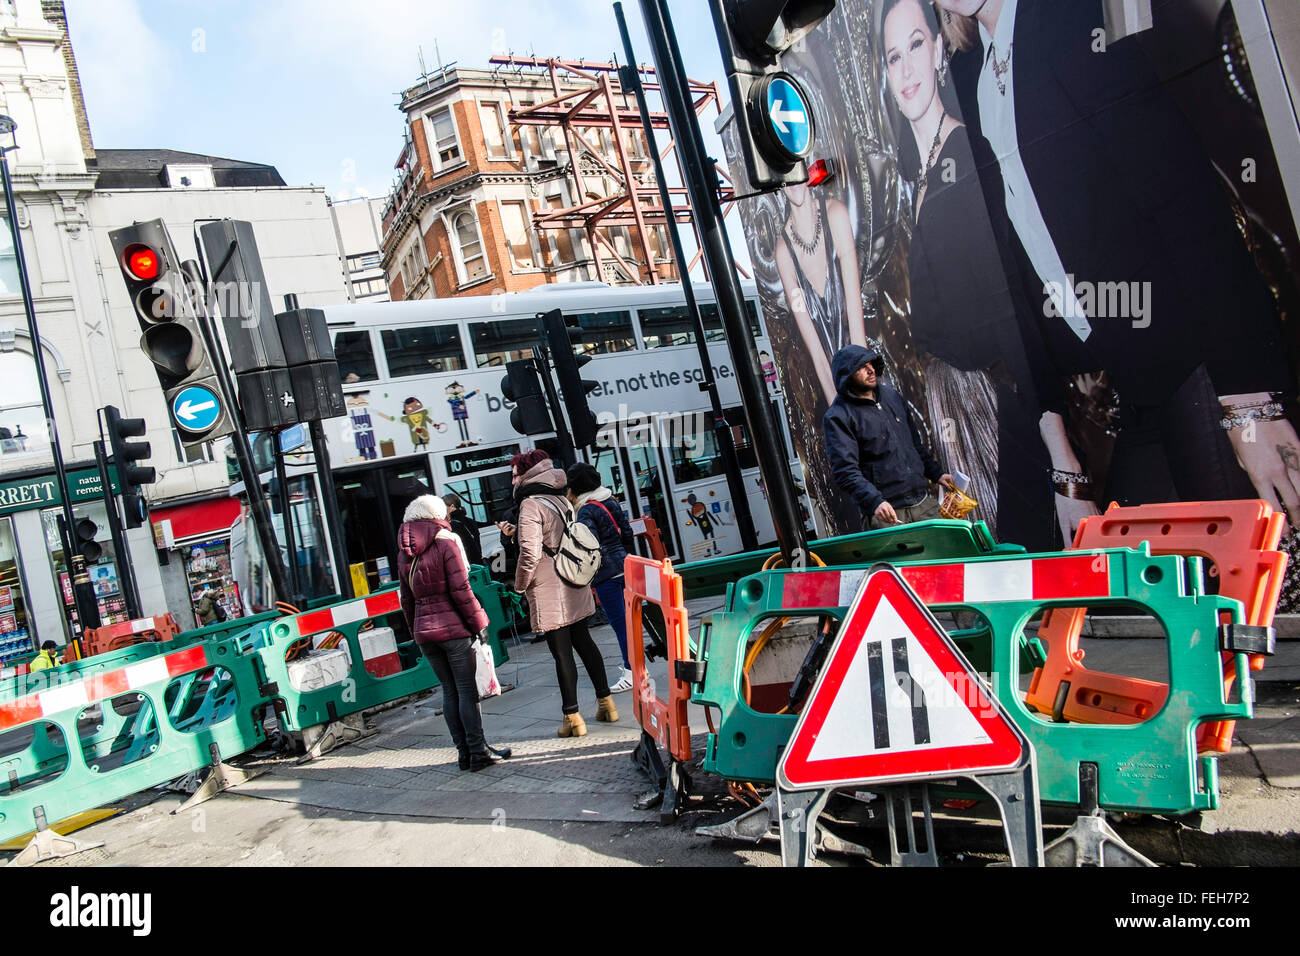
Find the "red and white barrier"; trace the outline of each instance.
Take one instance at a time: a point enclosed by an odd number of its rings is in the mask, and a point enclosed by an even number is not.
[[[400,609],[400,592],[398,588],[322,609],[301,613],[290,618],[297,629],[298,636],[303,637],[390,613]]]
[[[1057,557],[982,560],[977,562],[913,566],[900,566],[898,570],[924,603],[937,605],[1036,601],[1107,597],[1111,594],[1108,556],[1104,554],[1068,554]],[[846,607],[851,603],[868,568],[847,570],[812,570],[784,574],[783,606],[787,608],[810,607]]]
[[[201,644],[189,648],[138,662],[116,670],[95,674],[78,681],[62,684],[0,704],[0,732],[17,726],[143,688],[153,683],[203,668],[209,663],[206,648]]]

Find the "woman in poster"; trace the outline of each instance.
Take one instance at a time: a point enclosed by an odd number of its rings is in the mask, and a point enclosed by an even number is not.
[[[829,358],[846,344],[867,344],[860,278],[854,233],[847,207],[839,199],[824,199],[804,183],[784,189],[783,202],[786,213],[775,247],[776,267],[793,317],[828,405],[836,399]]]
[[[1191,127],[1164,91],[1135,38],[1108,39],[1100,0],[935,0],[956,53],[950,66],[973,139],[986,138],[992,151],[986,170],[1000,173],[1001,184],[985,182],[986,194],[1008,221],[1006,257],[1035,307],[1034,322],[1021,324],[1027,344],[1037,338],[1048,360],[1034,365],[1045,407],[1069,378],[1106,371],[1119,397],[1118,432],[1104,488],[1089,488],[1087,497],[1130,504],[1166,500],[1215,500],[1251,491],[1300,518],[1300,443],[1279,399],[1292,389],[1273,305],[1235,225],[1229,201]],[[1087,488],[1092,476],[1058,470],[1052,476],[1058,491]]]

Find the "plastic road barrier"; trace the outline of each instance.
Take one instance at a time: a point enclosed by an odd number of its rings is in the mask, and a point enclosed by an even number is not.
[[[181,632],[172,614],[167,614],[133,620],[86,630],[82,640],[83,657],[93,656],[133,644],[147,641],[168,642]]]
[[[1105,809],[1176,813],[1217,806],[1217,766],[1213,758],[1197,756],[1195,734],[1201,723],[1251,716],[1251,699],[1229,701],[1220,660],[1220,639],[1229,639],[1231,627],[1246,624],[1241,601],[1203,593],[1198,572],[1188,577],[1181,557],[1152,555],[1146,548],[981,558],[958,561],[892,562],[931,610],[976,612],[987,625],[972,631],[967,641],[992,664],[990,678],[995,695],[1036,747],[1042,798],[1045,802],[1078,805],[1080,764],[1099,763],[1099,799]],[[1024,626],[1043,608],[1077,605],[1082,599],[1094,607],[1137,608],[1157,618],[1169,636],[1169,674],[1174,688],[1163,708],[1139,725],[1057,724],[1029,709],[1020,696],[1019,677],[1028,671]],[[697,662],[703,669],[691,702],[716,709],[721,718],[710,738],[702,768],[732,780],[772,782],[777,761],[795,724],[793,714],[759,714],[743,702],[742,661],[755,631],[777,616],[816,615],[841,620],[866,568],[859,566],[798,571],[774,570],[745,576],[728,589],[726,608],[703,623]],[[1238,668],[1246,666],[1246,653],[1234,650]]]
[[[1152,553],[1203,557],[1212,563],[1207,573],[1217,582],[1219,595],[1241,601],[1249,627],[1271,627],[1288,559],[1278,548],[1286,517],[1261,500],[1221,502],[1156,504],[1122,508],[1114,504],[1104,515],[1083,519],[1074,539],[1074,549],[1126,546],[1149,542]],[[1046,660],[1033,676],[1026,702],[1056,721],[1125,724],[1140,722],[1163,707],[1169,691],[1168,684],[1090,670],[1083,665],[1084,651],[1078,646],[1088,609],[1080,607],[1048,612],[1038,633],[1047,644]],[[1230,749],[1234,723],[1214,722],[1201,726],[1197,739],[1202,752],[1226,753]],[[1237,674],[1234,654],[1223,652],[1223,679],[1230,691]],[[1261,670],[1265,654],[1250,655],[1251,670]]]
[[[0,694],[0,840],[12,839],[52,822],[157,785],[212,764],[214,747],[221,758],[236,755],[258,745],[266,736],[256,715],[262,704],[252,658],[242,657],[234,639],[168,650],[165,644],[136,645],[128,650],[133,659],[108,668],[88,666],[99,657],[77,662],[81,667],[50,669],[31,676],[18,694],[10,681]]]

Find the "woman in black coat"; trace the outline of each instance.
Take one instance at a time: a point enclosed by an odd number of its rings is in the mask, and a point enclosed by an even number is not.
[[[1133,36],[1108,42],[1101,0],[935,0],[957,53],[950,64],[972,141],[989,147],[976,157],[992,212],[1003,219],[1004,262],[1035,309],[1021,329],[1032,354],[1040,347],[1048,361],[1033,363],[1045,408],[1069,377],[1107,371],[1119,397],[1119,430],[1105,489],[1091,489],[1092,496],[1124,503],[1232,498],[1253,489],[1263,498],[1300,516],[1300,443],[1277,398],[1292,387],[1273,304],[1236,227],[1231,206],[1194,132],[1162,87]],[[1079,492],[1088,474],[1054,473],[1058,490]]]

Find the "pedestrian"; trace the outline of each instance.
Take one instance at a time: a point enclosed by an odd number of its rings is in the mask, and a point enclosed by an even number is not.
[[[580,521],[587,525],[601,542],[602,562],[592,583],[595,594],[616,635],[622,659],[619,678],[611,688],[612,694],[632,690],[633,678],[628,658],[624,593],[624,561],[634,548],[633,533],[625,513],[608,488],[602,485],[599,472],[589,463],[576,463],[567,470],[568,490],[567,495]]]
[[[497,762],[485,741],[476,682],[476,656],[471,644],[487,627],[490,620],[473,593],[468,580],[468,561],[461,541],[451,530],[444,501],[435,495],[421,495],[406,508],[398,537],[398,566],[402,607],[410,632],[437,675],[443,691],[443,715],[458,752],[460,770],[481,771]],[[496,751],[502,756],[510,756],[508,748]]]
[[[822,420],[828,458],[837,485],[854,499],[866,518],[868,530],[940,517],[938,498],[930,492],[930,481],[951,486],[952,478],[923,444],[900,392],[881,381],[884,363],[877,351],[851,344],[839,350],[832,359],[832,370],[838,394]]]
[[[449,492],[443,495],[443,500],[447,507],[449,522],[454,533],[458,535],[464,548],[470,565],[484,566],[484,562],[479,529],[477,524],[464,508],[461,499],[457,494]]]
[[[198,617],[200,626],[204,626],[218,622],[217,605],[211,589],[206,589],[203,593],[200,600],[195,608],[195,612]]]
[[[559,737],[582,736],[587,732],[577,701],[577,671],[574,659],[575,650],[582,661],[598,698],[597,720],[613,722],[619,720],[601,654],[589,633],[588,620],[596,611],[591,587],[570,585],[558,575],[554,559],[572,511],[566,496],[567,482],[565,472],[555,467],[546,451],[534,450],[516,455],[512,460],[514,494],[518,507],[517,539],[519,550],[514,589],[527,594],[532,628],[545,638],[556,664],[564,720],[557,733]]]
[[[59,666],[61,662],[56,652],[58,646],[53,640],[47,640],[41,646],[41,650],[29,665],[29,672],[34,672]]]

